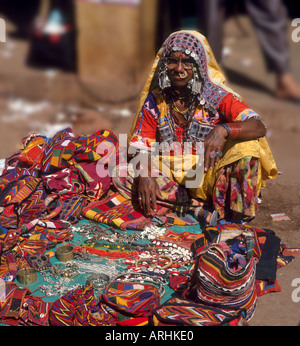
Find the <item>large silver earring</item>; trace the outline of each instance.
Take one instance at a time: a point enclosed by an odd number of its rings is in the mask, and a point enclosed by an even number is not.
[[[158,79],[158,83],[159,87],[163,90],[167,88],[171,87],[171,83],[170,79],[168,75],[167,68],[167,66],[164,66],[159,74]]]
[[[198,73],[195,70],[193,78],[188,82],[187,87],[192,91],[190,92],[194,95],[199,95],[201,91],[202,83]]]

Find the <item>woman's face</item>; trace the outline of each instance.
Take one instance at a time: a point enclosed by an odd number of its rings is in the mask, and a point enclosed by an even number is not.
[[[173,87],[178,88],[184,88],[187,84],[193,77],[194,60],[190,57],[183,53],[178,51],[171,53],[169,57],[167,57],[168,74],[171,81]]]

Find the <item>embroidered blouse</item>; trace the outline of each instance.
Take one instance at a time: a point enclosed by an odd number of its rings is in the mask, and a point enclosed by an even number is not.
[[[220,123],[227,123],[241,121],[251,118],[259,118],[258,114],[247,106],[244,101],[230,93],[221,101],[218,111],[215,114],[206,109],[204,105],[197,105],[194,113],[186,126],[181,126],[177,123],[171,118],[173,116],[167,111],[168,105],[162,99],[162,92],[155,91],[149,93],[141,109],[133,135],[130,141],[130,145],[141,150],[151,150],[151,145],[156,142],[166,141],[169,143],[176,141],[182,144],[184,140],[191,142],[203,141],[213,127]]]

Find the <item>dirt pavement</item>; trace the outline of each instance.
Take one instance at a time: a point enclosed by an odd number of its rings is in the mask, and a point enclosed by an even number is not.
[[[26,66],[25,60],[28,49],[28,42],[9,39],[6,43],[0,45],[0,158],[4,158],[15,152],[20,144],[22,138],[30,132],[43,132],[50,135],[56,130],[68,125],[72,126],[76,134],[87,134],[104,127],[113,130],[116,134],[128,132],[138,99],[122,104],[107,104],[95,99],[83,89],[75,75],[62,73],[54,70],[35,70]],[[292,247],[300,246],[300,181],[299,177],[300,167],[299,153],[300,141],[300,105],[276,100],[272,94],[275,84],[275,77],[266,73],[261,53],[251,26],[246,17],[240,17],[241,23],[247,32],[247,36],[241,35],[233,20],[229,20],[226,24],[224,69],[230,85],[245,98],[248,104],[260,114],[268,128],[268,140],[281,174],[273,181],[269,181],[262,192],[262,201],[257,218],[252,223],[256,227],[273,229],[283,242]],[[278,282],[282,288],[281,292],[268,294],[259,298],[256,311],[249,325],[300,325],[300,303],[293,302],[292,297],[293,290],[292,281],[296,278],[300,278],[300,256],[290,264],[277,272]],[[300,43],[291,43],[291,64],[294,77],[300,84]],[[291,220],[276,222],[272,220],[271,214],[285,213]]]

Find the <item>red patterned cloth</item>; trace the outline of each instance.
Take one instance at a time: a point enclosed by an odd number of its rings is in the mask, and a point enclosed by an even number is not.
[[[168,208],[158,205],[158,210],[156,214],[150,217],[146,217],[138,207],[134,203],[132,200],[122,196],[119,192],[110,192],[107,197],[100,200],[92,202],[83,208],[82,215],[86,218],[118,228],[122,230],[131,229],[141,230],[146,226],[151,224],[155,220],[165,226],[182,225],[190,225],[195,224],[196,220],[188,215],[184,217],[180,217],[174,213],[171,212]]]
[[[52,326],[115,326],[115,319],[107,312],[98,305],[96,303],[94,295],[94,291],[92,285],[90,285],[83,289],[77,289],[70,291],[62,297],[57,300],[52,304],[49,315],[49,324]]]

